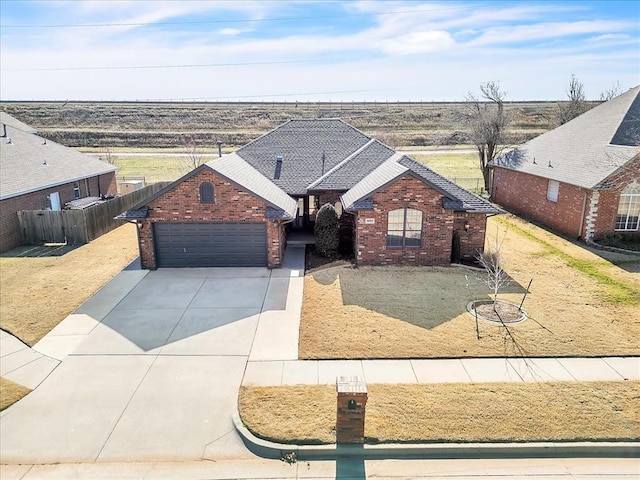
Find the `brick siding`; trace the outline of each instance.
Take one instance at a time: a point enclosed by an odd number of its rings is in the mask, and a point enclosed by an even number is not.
[[[442,206],[443,195],[409,174],[406,174],[373,195],[374,209],[356,212],[356,232],[355,239],[357,263],[363,265],[430,265],[447,264],[451,262],[452,239],[454,228],[460,232],[461,242],[461,253],[466,257],[472,257],[483,250],[486,225],[486,216],[482,214],[466,214],[445,210]],[[421,248],[387,247],[387,232],[388,212],[405,207],[423,212]],[[467,220],[470,227],[468,231],[463,230]],[[367,219],[373,219],[373,224],[367,223]]]
[[[494,169],[493,180],[493,200],[510,211],[545,225],[556,231],[573,238],[584,239],[588,237],[597,239],[604,234],[614,232],[621,190],[630,183],[640,181],[640,156],[631,162],[608,180],[612,188],[598,190],[598,196],[593,199],[593,191],[565,183],[560,183],[557,203],[547,200],[548,179],[499,167]]]
[[[69,183],[6,199],[0,202],[0,252],[8,251],[21,245],[22,239],[17,212],[21,210],[44,210],[50,207],[49,195],[55,192],[59,193],[60,201],[63,208],[65,203],[75,199],[74,192],[74,182]],[[115,172],[85,179],[79,181],[80,189],[80,198],[91,196],[98,196],[102,194],[116,194],[117,188]]]
[[[560,183],[557,202],[547,201],[547,195],[549,179],[502,168],[495,168],[493,179],[493,201],[514,213],[522,215],[534,221],[542,223],[559,232],[574,238],[583,238],[586,225],[583,219],[588,213],[589,199],[590,192],[585,189],[565,183]]]
[[[138,231],[142,267],[153,269],[157,267],[154,245],[152,222],[230,222],[234,223],[249,222],[265,222],[267,226],[267,254],[268,266],[272,268],[282,265],[286,238],[282,221],[266,218],[266,203],[252,194],[218,176],[206,167],[183,181],[148,204],[149,212],[146,220]],[[201,203],[199,197],[199,185],[204,182],[211,182],[214,187],[215,203]]]

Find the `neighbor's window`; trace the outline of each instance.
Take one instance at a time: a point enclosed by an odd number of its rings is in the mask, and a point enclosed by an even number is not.
[[[422,212],[418,210],[404,208],[388,212],[387,246],[392,247],[421,247],[422,218]]]
[[[81,196],[80,183],[76,181],[74,184],[73,190],[74,192],[74,197],[75,199],[79,199]]]
[[[619,203],[615,229],[621,231],[633,231],[638,230],[640,213],[640,185],[634,184],[626,187],[621,193]]]
[[[208,182],[200,184],[200,203],[215,203],[214,194],[214,188],[212,184]]]
[[[559,187],[560,185],[558,181],[554,180],[549,180],[548,184],[547,199],[548,200],[552,202],[557,202],[558,198]]]

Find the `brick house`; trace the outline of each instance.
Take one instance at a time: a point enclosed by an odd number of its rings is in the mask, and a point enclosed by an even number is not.
[[[21,210],[60,210],[67,202],[86,197],[116,194],[117,190],[115,172],[117,167],[83,154],[75,150],[45,139],[37,135],[35,130],[4,112],[0,113],[0,252],[4,252],[22,244],[22,237],[17,212]]]
[[[339,211],[342,231],[352,238],[357,264],[384,265],[388,264],[427,265],[450,263],[453,259],[474,257],[484,247],[486,216],[501,213],[499,208],[454,184],[427,168],[338,119],[290,120],[232,153],[204,164],[122,215],[121,219],[137,223],[142,267],[149,268],[180,266],[281,266],[288,232],[312,229],[318,208],[329,202]]]
[[[493,165],[492,198],[499,205],[549,227],[568,236],[589,242],[609,233],[620,232],[639,236],[640,195],[640,85],[625,93],[592,109],[571,121],[528,142],[497,159]]]

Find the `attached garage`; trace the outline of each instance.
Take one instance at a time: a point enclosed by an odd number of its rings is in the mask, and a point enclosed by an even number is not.
[[[267,266],[267,236],[265,223],[159,223],[154,223],[154,234],[157,263],[158,267],[214,267],[237,266]]]

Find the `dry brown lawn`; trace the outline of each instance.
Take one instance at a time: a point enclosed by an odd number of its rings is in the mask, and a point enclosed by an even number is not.
[[[62,256],[29,258],[3,256],[0,260],[0,328],[10,332],[29,345],[33,345],[111,279],[138,255],[135,226],[127,224],[108,233],[96,240],[71,251]]]
[[[365,434],[367,443],[433,442],[571,441],[592,440],[637,440],[640,436],[640,382],[601,382],[579,383],[561,382],[557,383],[368,385],[369,396],[366,408]],[[335,442],[336,399],[334,386],[296,386],[292,387],[242,387],[239,399],[239,410],[243,423],[257,436],[278,442],[315,444]]]
[[[0,377],[0,411],[1,411],[21,399],[31,391],[30,389],[21,385],[15,383],[7,379]]]
[[[479,320],[480,339],[476,338],[475,319],[465,311],[468,300],[488,298],[488,290],[478,279],[478,272],[460,267],[386,267],[336,268],[313,273],[305,277],[304,296],[300,332],[299,355],[300,359],[343,358],[424,358],[445,357],[550,356],[640,355],[640,262],[638,258],[592,251],[563,239],[513,216],[490,218],[486,244],[493,245],[495,237],[508,227],[502,250],[505,268],[514,281],[498,298],[519,304],[531,277],[533,282],[523,307],[531,318],[506,329],[500,325]]]

